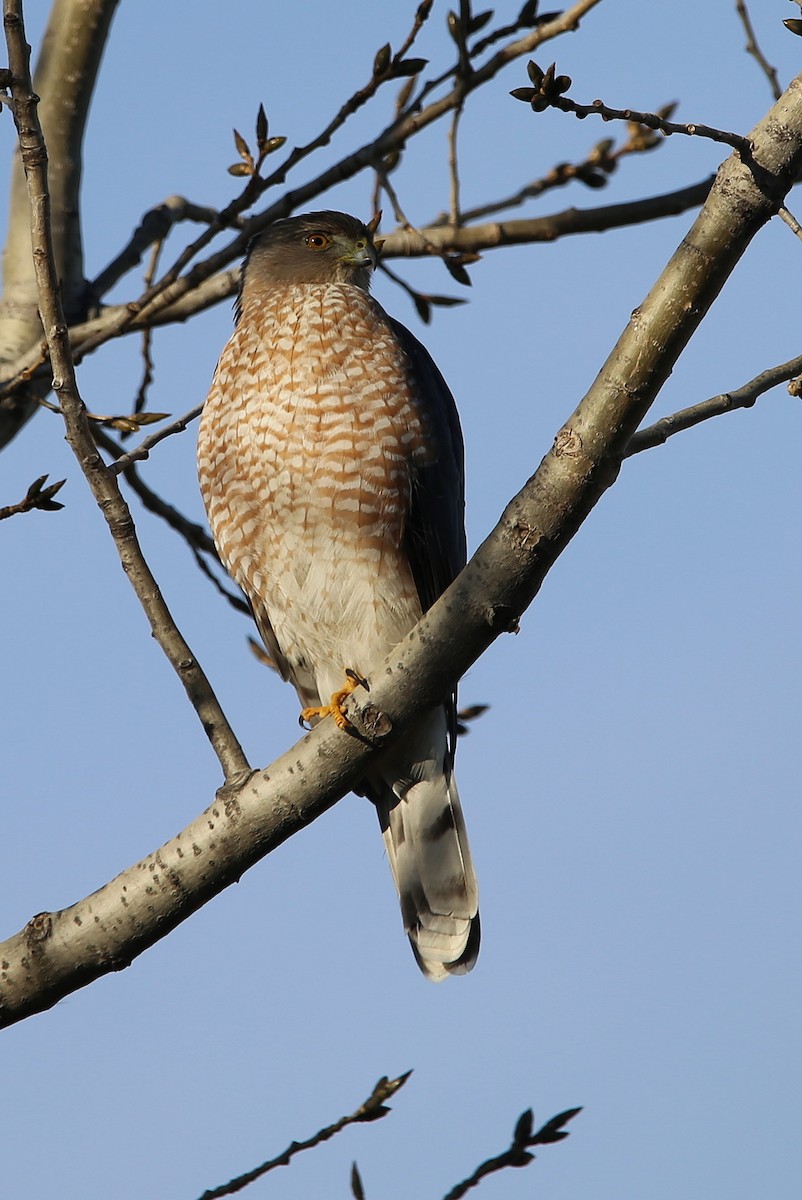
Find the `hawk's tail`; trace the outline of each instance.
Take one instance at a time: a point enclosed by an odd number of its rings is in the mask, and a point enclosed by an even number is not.
[[[435,981],[470,971],[478,955],[480,935],[477,885],[456,783],[452,772],[445,709],[438,709],[423,720],[384,761],[371,782],[371,793],[375,801],[406,928],[417,962],[426,976]]]

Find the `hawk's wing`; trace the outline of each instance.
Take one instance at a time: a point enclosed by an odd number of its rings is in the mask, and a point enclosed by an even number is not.
[[[462,570],[467,560],[467,552],[464,517],[464,445],[455,401],[442,375],[426,349],[403,325],[389,317],[391,325],[409,360],[418,395],[425,404],[431,427],[431,437],[439,452],[436,459],[426,466],[413,468],[410,510],[405,527],[403,543],[424,613],[428,610]],[[455,688],[447,708],[450,749],[453,762],[457,728]]]
[[[424,467],[415,466],[412,477],[411,505],[405,528],[403,546],[411,568],[423,610],[427,611],[463,568],[467,560],[464,521],[464,453],[461,429],[454,399],[440,372],[426,349],[403,325],[389,317],[390,324],[409,360],[417,394],[424,405],[431,428],[431,438],[438,448],[437,459]]]

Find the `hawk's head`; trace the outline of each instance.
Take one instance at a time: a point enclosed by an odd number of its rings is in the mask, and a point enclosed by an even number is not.
[[[377,266],[378,254],[373,239],[378,217],[366,225],[350,215],[334,211],[322,211],[292,217],[275,222],[251,241],[244,263],[240,291],[240,303],[244,300],[251,288],[257,290],[281,284],[344,282],[369,290],[371,271]]]

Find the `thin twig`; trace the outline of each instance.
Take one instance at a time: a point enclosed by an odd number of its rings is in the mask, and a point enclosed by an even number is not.
[[[133,463],[128,463],[121,471],[126,480],[147,509],[162,518],[194,548],[216,560],[216,552],[213,541],[205,528],[187,518],[145,484]],[[123,457],[122,447],[104,431],[95,429],[94,434],[97,445],[112,455]],[[116,462],[107,467],[109,474],[114,477]]]
[[[558,1114],[552,1118],[536,1132],[532,1132],[534,1117],[531,1109],[525,1111],[517,1121],[509,1148],[500,1154],[483,1162],[472,1174],[449,1191],[444,1200],[459,1200],[489,1175],[510,1167],[520,1168],[529,1164],[536,1156],[530,1152],[531,1147],[553,1143],[566,1139],[570,1134],[561,1127],[582,1112],[581,1108],[573,1108]]]
[[[449,151],[450,194],[449,217],[449,224],[453,227],[458,227],[462,222],[460,212],[460,186],[458,162],[458,130],[463,108],[459,107],[454,111],[449,131],[448,143]]]
[[[37,283],[39,308],[53,371],[53,387],[64,417],[67,438],[109,527],[123,565],[151,625],[153,634],[180,678],[217,755],[227,779],[247,771],[248,763],[209,683],[174,622],[139,546],[132,518],[115,479],[98,454],[77,384],[68,331],[61,303],[52,243],[46,148],[37,112],[37,97],[33,94],[21,0],[3,0],[4,21],[13,81],[11,87],[22,162],[24,166],[31,207],[31,242]]]
[[[460,226],[460,189],[458,163],[458,131],[472,72],[472,67],[467,43],[472,19],[470,0],[460,0],[459,17],[453,12],[448,13],[448,24],[451,35],[457,47],[458,61],[454,76],[457,99],[453,112],[448,135],[448,160],[450,184],[449,222],[452,227]]]
[[[431,307],[452,307],[467,303],[465,299],[443,295],[422,292],[414,288],[398,274],[382,263],[379,268],[398,286],[410,297],[421,320],[426,324],[431,321]]]
[[[163,440],[178,433],[185,432],[187,428],[200,414],[203,408],[202,404],[195,407],[172,422],[144,438],[141,443],[130,451],[123,453],[121,446],[119,455],[108,468],[112,473],[117,474],[124,471],[134,462],[147,459],[152,449]]]
[[[148,439],[128,454],[123,453],[122,447],[103,430],[94,430],[96,443],[114,459],[107,469],[114,474],[121,473],[146,510],[159,517],[186,542],[198,567],[204,575],[235,610],[252,619],[251,609],[241,593],[231,591],[220,581],[204,555],[215,564],[220,564],[214,543],[205,526],[192,521],[147,485],[137,471],[135,461],[145,457],[154,444],[170,434],[181,430],[200,410],[193,410],[171,426]]]
[[[537,14],[537,0],[530,0],[530,3],[523,6],[514,22],[508,25],[499,27],[474,44],[470,51],[472,59],[478,57],[494,44],[503,39],[513,36],[523,30],[545,23],[543,18]]]
[[[583,106],[563,97],[557,106],[566,111],[572,112],[582,120],[589,115],[600,115],[604,121],[621,120],[658,130],[667,136],[678,134],[691,137],[696,136],[729,146],[746,155],[751,153],[752,148],[749,140],[741,135],[699,123],[677,123],[662,119],[657,114],[629,109],[622,110],[609,107],[600,100],[596,100],[587,106]]]
[[[736,0],[736,10],[743,25],[747,40],[745,48],[747,53],[751,54],[757,61],[767,79],[775,100],[779,99],[782,92],[777,71],[768,61],[762,52],[758,43],[745,0]]]
[[[673,435],[691,428],[710,418],[740,409],[752,407],[760,396],[779,384],[791,379],[802,371],[802,355],[766,370],[736,390],[716,396],[662,418],[653,424],[633,435],[623,454],[624,458],[665,443]]]
[[[45,487],[48,476],[46,474],[41,476],[31,484],[22,500],[14,504],[0,507],[0,521],[22,513],[36,510],[45,511],[59,511],[65,506],[53,499],[67,480],[63,479]]]
[[[154,364],[152,354],[152,345],[153,329],[146,327],[142,333],[142,345],[143,371],[137,393],[134,399],[133,412],[140,413],[144,410],[147,399],[147,393],[154,376]],[[152,245],[149,263],[144,275],[144,282],[146,287],[151,286],[154,280],[161,251],[164,246],[164,238],[160,238]]]
[[[553,63],[544,72],[534,61],[528,63],[528,73],[533,86],[514,89],[511,94],[514,98],[530,104],[536,113],[550,107],[572,113],[581,119],[594,115],[599,116],[605,121],[622,120],[662,132],[666,137],[675,134],[701,137],[727,145],[739,151],[743,157],[751,158],[752,146],[748,139],[740,135],[698,123],[676,123],[667,120],[656,113],[611,108],[598,98],[588,105],[581,105],[565,95],[572,82],[568,75],[556,75],[556,67]]]
[[[394,1080],[383,1077],[378,1081],[368,1099],[354,1112],[325,1127],[309,1138],[299,1142],[293,1141],[283,1153],[253,1169],[232,1179],[227,1183],[205,1191],[198,1200],[218,1200],[236,1193],[277,1167],[288,1166],[293,1157],[302,1152],[315,1147],[329,1140],[344,1129],[353,1124],[371,1122],[384,1117],[392,1110],[385,1104],[406,1082],[413,1072],[409,1071]]]
[[[561,187],[574,180],[581,182],[593,189],[604,187],[622,159],[629,155],[647,152],[661,146],[664,140],[652,135],[646,135],[646,131],[633,123],[627,140],[617,147],[612,139],[603,139],[595,144],[583,160],[573,163],[559,163],[543,176],[530,182],[511,195],[462,212],[461,220],[464,225],[481,220],[507,209],[519,206],[529,199],[536,198],[550,190]],[[448,215],[444,214],[432,224],[448,224]]]
[[[126,274],[139,264],[146,250],[157,242],[165,240],[176,223],[189,221],[208,225],[219,218],[219,210],[195,204],[181,196],[173,195],[146,212],[125,247],[115,258],[88,286],[89,293],[97,302]]]

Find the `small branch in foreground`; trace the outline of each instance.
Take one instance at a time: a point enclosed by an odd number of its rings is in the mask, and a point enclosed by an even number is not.
[[[743,136],[698,123],[680,124],[668,121],[656,113],[642,112],[629,109],[622,110],[611,108],[598,99],[587,105],[581,105],[564,95],[573,83],[568,75],[556,75],[556,67],[553,63],[544,72],[535,62],[530,61],[527,68],[532,87],[513,89],[510,94],[514,98],[530,104],[534,112],[540,112],[551,106],[572,113],[580,119],[593,115],[601,116],[604,121],[621,120],[661,131],[665,135],[678,134],[701,137],[731,146],[749,159],[752,152],[752,144]]]
[[[561,1112],[547,1122],[536,1132],[532,1132],[534,1117],[531,1109],[525,1111],[517,1121],[509,1148],[501,1154],[485,1161],[467,1178],[450,1190],[443,1200],[460,1200],[468,1191],[477,1186],[487,1176],[509,1167],[522,1167],[527,1165],[537,1157],[531,1151],[531,1147],[555,1143],[570,1136],[562,1127],[578,1115],[583,1109],[579,1107]]]
[[[15,515],[33,510],[50,511],[62,510],[64,505],[53,499],[67,480],[63,479],[53,484],[44,487],[48,477],[46,473],[32,483],[28,489],[24,498],[15,504],[0,507],[0,520],[6,519]]]
[[[127,453],[120,453],[108,469],[115,474],[125,471],[131,464],[137,461],[147,459],[151,450],[162,441],[175,434],[186,431],[188,425],[198,417],[202,411],[202,404],[190,410],[182,416],[147,437],[137,446]],[[110,443],[106,448],[110,448]]]
[[[406,1082],[412,1073],[408,1071],[393,1081],[384,1076],[378,1081],[369,1097],[351,1114],[320,1130],[310,1138],[300,1142],[293,1141],[282,1154],[239,1176],[224,1184],[203,1193],[199,1200],[220,1200],[239,1191],[277,1167],[289,1165],[293,1157],[301,1152],[315,1147],[330,1139],[350,1125],[375,1121],[384,1117],[392,1110],[385,1104]]]
[[[472,58],[479,56],[487,49],[498,41],[516,34],[525,29],[535,28],[539,25],[552,21],[557,16],[554,12],[538,14],[539,0],[527,0],[514,22],[508,25],[499,27],[472,46],[470,52]]]
[[[633,435],[623,454],[624,458],[665,443],[672,436],[713,417],[737,410],[752,407],[760,396],[780,383],[790,380],[802,371],[802,355],[763,372],[735,391],[721,394],[662,418],[653,424]]]

